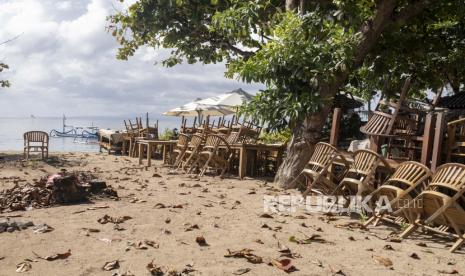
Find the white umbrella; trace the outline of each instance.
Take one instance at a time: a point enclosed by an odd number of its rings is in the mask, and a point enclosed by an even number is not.
[[[163,115],[174,116],[196,116],[201,117],[201,115],[220,116],[228,115],[236,113],[237,107],[248,101],[253,97],[249,94],[241,89],[238,89],[228,93],[222,94],[201,100],[197,100],[186,104],[163,113]]]

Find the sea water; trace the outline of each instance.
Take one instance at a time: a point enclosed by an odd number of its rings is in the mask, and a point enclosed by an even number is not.
[[[24,145],[23,134],[28,131],[37,130],[49,133],[54,129],[58,131],[63,131],[63,117],[31,117],[29,118],[0,118],[0,151],[22,151]],[[98,152],[99,147],[95,140],[88,143],[83,139],[76,139],[68,137],[50,137],[49,150],[53,152]],[[125,129],[123,120],[129,118],[109,117],[68,117],[66,120],[66,125],[77,127],[97,127],[107,129]],[[181,118],[160,116],[159,121],[159,130],[160,134],[166,128],[179,128],[181,122]],[[149,123],[152,127],[156,120],[155,118],[150,118]],[[145,126],[145,118],[142,116],[143,125]],[[130,121],[136,121],[134,116]]]

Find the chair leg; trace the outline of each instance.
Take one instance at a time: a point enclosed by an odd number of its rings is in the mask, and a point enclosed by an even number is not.
[[[465,234],[461,236],[451,248],[449,251],[452,253],[456,251],[455,250],[459,249],[461,245],[465,242]]]
[[[199,174],[199,176],[203,176],[206,171],[211,160],[213,156],[214,155],[210,155],[209,157],[202,168]]]
[[[369,226],[373,221],[377,219],[377,217],[378,216],[374,215],[368,219],[363,225],[365,227]]]
[[[415,223],[413,224],[411,224],[405,231],[401,233],[399,237],[403,239],[404,238],[408,237],[411,234],[417,229],[418,229],[419,225]]]

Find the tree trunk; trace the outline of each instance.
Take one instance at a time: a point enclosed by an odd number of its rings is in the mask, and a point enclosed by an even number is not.
[[[299,184],[299,177],[301,172],[310,159],[313,149],[313,145],[319,141],[321,137],[321,130],[326,121],[328,115],[330,111],[330,107],[325,107],[319,112],[310,114],[302,121],[297,122],[293,130],[293,135],[288,145],[286,157],[278,170],[274,181],[282,187],[287,189],[292,188],[296,188]]]
[[[394,11],[399,0],[384,0],[382,1],[377,1],[377,9],[373,18],[365,23],[361,29],[362,37],[356,48],[354,58],[351,65],[344,70],[337,72],[330,83],[320,83],[320,95],[326,99],[332,99],[338,91],[340,86],[346,81],[350,73],[362,65],[365,58],[377,43],[380,36],[389,24],[403,25],[412,18],[421,13],[432,1],[426,0],[419,0],[407,5],[399,12],[394,15]],[[293,136],[288,145],[286,157],[278,171],[274,181],[284,188],[295,188],[298,184],[297,179],[311,156],[311,147],[318,142],[321,135],[321,131],[329,113],[331,106],[325,106],[320,112],[307,115],[303,122],[298,122],[293,131]],[[286,10],[295,10],[299,4],[299,0],[286,0]]]

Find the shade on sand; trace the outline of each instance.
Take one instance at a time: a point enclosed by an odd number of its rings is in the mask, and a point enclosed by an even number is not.
[[[231,92],[218,95],[201,100],[194,101],[168,111],[163,113],[163,115],[174,116],[209,116],[220,116],[233,114],[237,112],[237,107],[241,105],[245,102],[250,101],[253,96],[246,92],[241,89],[238,89]]]

